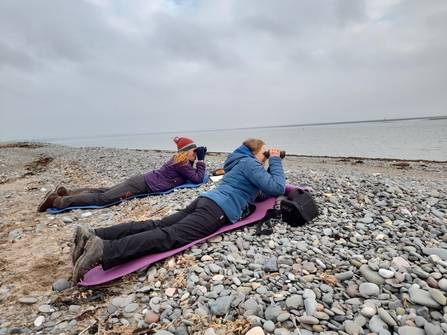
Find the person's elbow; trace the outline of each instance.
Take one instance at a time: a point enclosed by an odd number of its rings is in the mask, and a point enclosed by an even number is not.
[[[282,195],[285,193],[285,184],[284,186],[278,185],[278,187],[271,193],[273,196],[277,196]]]
[[[286,186],[284,181],[283,185],[282,183],[278,183],[274,185],[273,185],[267,190],[263,192],[259,195],[257,200],[260,201],[265,200],[272,196],[276,196],[276,197],[284,194],[285,192]]]
[[[277,196],[282,195],[285,193],[286,186],[285,179],[282,181],[274,184],[272,189],[268,192],[273,196]]]
[[[193,176],[190,180],[191,181],[194,183],[198,184],[199,183],[203,182],[204,178],[204,173],[197,173],[197,174]]]
[[[194,177],[190,179],[190,181],[196,184],[198,184],[202,182],[204,178],[205,177],[201,176],[203,177],[195,176]]]

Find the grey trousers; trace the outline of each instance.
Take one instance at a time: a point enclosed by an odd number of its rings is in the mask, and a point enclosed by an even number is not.
[[[109,188],[103,188],[81,189],[79,190],[80,194],[59,197],[56,201],[55,208],[60,209],[79,206],[102,206],[112,204],[123,200],[127,198],[149,193],[152,192],[145,180],[144,174],[140,174],[132,177],[121,183]],[[76,189],[72,191],[78,193]]]

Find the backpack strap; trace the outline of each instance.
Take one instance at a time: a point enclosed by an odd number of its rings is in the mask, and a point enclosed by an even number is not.
[[[265,216],[256,223],[256,235],[270,235],[273,233],[273,229],[269,220],[277,217],[280,216],[280,211],[275,208],[271,208],[273,209],[268,209]],[[262,229],[262,227],[264,223],[266,224],[268,228],[264,229]]]
[[[256,208],[255,204],[249,203],[245,209],[243,211],[240,219],[244,219],[246,218],[255,212]]]

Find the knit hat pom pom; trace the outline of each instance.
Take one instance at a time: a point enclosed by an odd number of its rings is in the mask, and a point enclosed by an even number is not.
[[[191,139],[183,137],[179,137],[177,136],[172,140],[177,144],[178,152],[186,151],[196,148],[197,146]]]

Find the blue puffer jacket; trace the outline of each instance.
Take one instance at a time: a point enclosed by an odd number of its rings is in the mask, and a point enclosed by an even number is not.
[[[284,194],[285,190],[285,177],[281,159],[280,157],[272,157],[269,159],[270,169],[270,173],[266,171],[263,165],[258,161],[250,150],[246,146],[242,145],[229,155],[224,165],[225,173],[218,187],[215,189],[202,194],[199,196],[209,198],[219,205],[232,223],[237,222],[248,205],[255,200],[264,200],[271,196],[278,196]],[[262,190],[262,197],[258,196]]]

